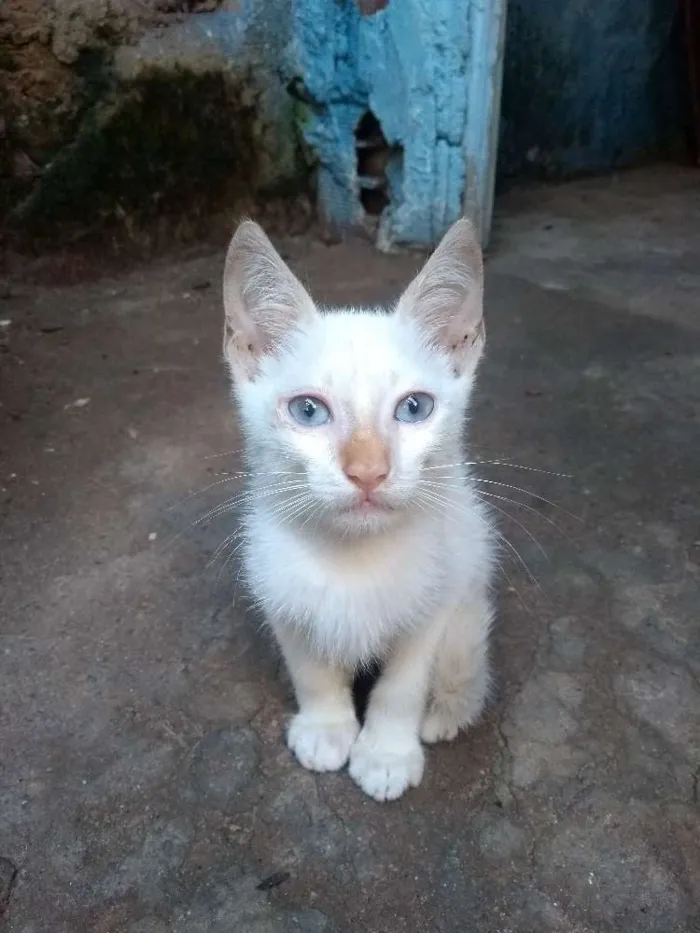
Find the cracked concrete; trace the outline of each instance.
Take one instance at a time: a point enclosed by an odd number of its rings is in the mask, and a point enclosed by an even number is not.
[[[362,795],[344,773],[316,777],[297,767],[281,740],[291,695],[278,659],[236,584],[236,562],[207,564],[232,526],[227,518],[193,524],[237,487],[237,435],[219,357],[221,255],[158,262],[123,276],[61,289],[10,282],[10,297],[0,301],[2,386],[0,573],[0,924],[13,933],[326,933],[419,931],[509,933],[693,933],[700,929],[700,623],[700,447],[696,428],[700,399],[700,300],[697,175],[656,170],[507,196],[500,204],[488,278],[489,348],[474,416],[472,449],[482,462],[506,457],[543,473],[481,463],[495,505],[515,551],[504,550],[496,647],[499,694],[481,725],[454,743],[429,750],[425,782],[395,805],[378,805]],[[283,246],[323,301],[370,301],[392,297],[418,264],[415,256],[382,257],[359,241],[331,247],[300,238]]]

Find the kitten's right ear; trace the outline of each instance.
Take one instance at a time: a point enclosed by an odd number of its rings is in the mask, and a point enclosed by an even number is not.
[[[315,316],[317,312],[309,295],[279,255],[259,225],[251,221],[244,221],[237,229],[230,244],[225,263],[223,289],[225,320],[223,350],[234,379],[253,379],[261,358],[266,355],[274,354],[286,336],[295,326]]]
[[[485,329],[483,319],[483,268],[482,253],[473,225],[466,219],[461,219],[452,225],[423,268],[400,298],[396,313],[414,321],[430,342],[449,357],[457,375],[473,373],[481,354],[485,340]]]

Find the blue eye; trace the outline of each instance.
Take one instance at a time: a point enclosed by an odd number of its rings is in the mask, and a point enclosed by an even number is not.
[[[299,396],[290,400],[288,404],[288,409],[292,417],[298,424],[308,427],[317,427],[327,424],[331,419],[331,413],[327,405],[319,399],[311,396]]]
[[[417,423],[425,421],[432,414],[435,404],[433,397],[427,393],[417,392],[409,395],[399,402],[396,408],[394,416],[397,421],[405,423]]]

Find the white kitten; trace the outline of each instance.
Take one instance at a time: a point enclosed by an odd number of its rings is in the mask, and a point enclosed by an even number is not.
[[[490,521],[470,481],[461,448],[467,405],[484,339],[481,252],[470,224],[463,219],[453,226],[391,314],[378,309],[319,311],[257,225],[247,221],[238,228],[229,248],[224,277],[225,323],[224,348],[242,421],[251,480],[251,503],[244,525],[244,564],[248,584],[281,646],[300,705],[288,731],[288,744],[304,767],[317,771],[338,770],[349,760],[349,773],[366,793],[379,800],[393,799],[421,781],[424,765],[423,742],[451,739],[480,715],[489,686],[488,638],[493,612],[489,591],[492,561]],[[350,691],[354,672],[372,659],[381,659],[384,668],[372,692],[363,729],[359,729]]]

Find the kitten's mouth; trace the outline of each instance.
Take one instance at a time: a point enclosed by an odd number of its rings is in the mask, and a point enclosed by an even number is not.
[[[351,503],[342,510],[346,513],[362,515],[367,515],[379,513],[386,513],[392,511],[392,507],[386,503],[373,498],[362,498]]]

